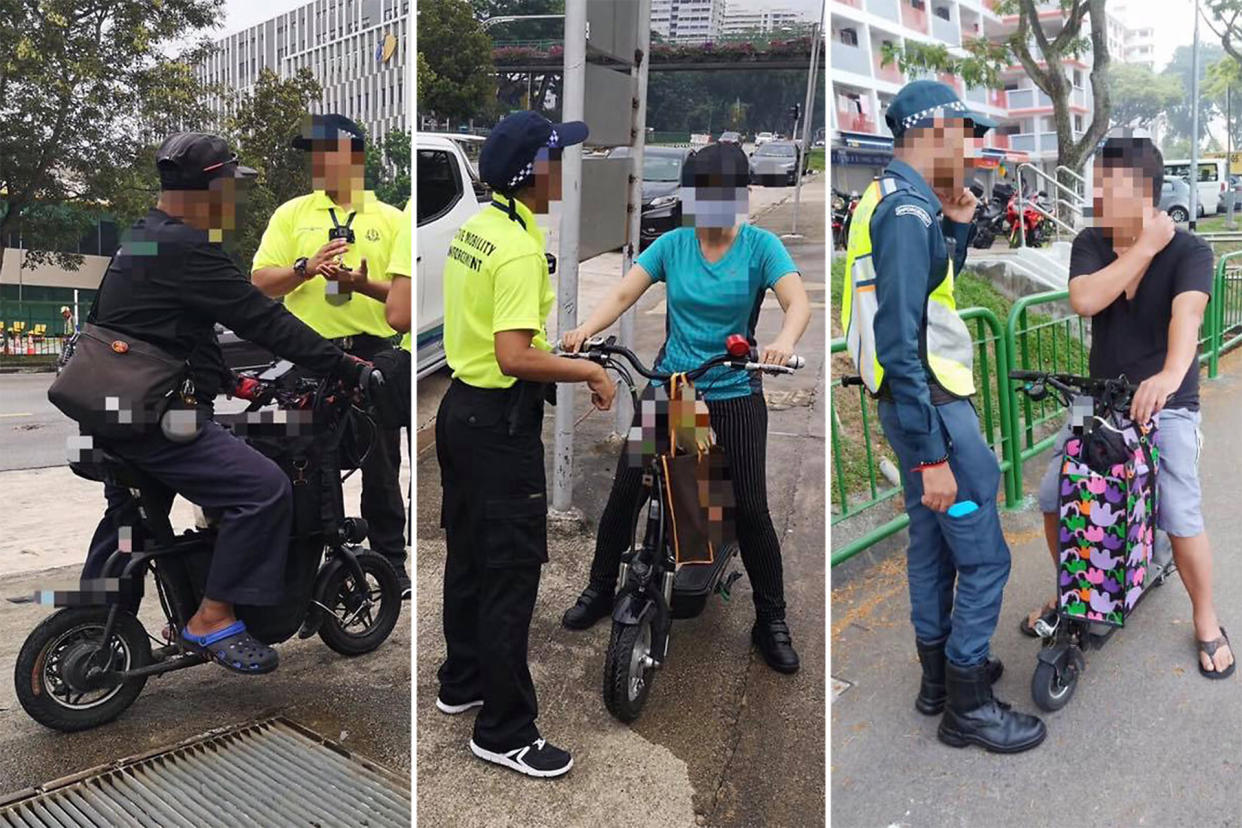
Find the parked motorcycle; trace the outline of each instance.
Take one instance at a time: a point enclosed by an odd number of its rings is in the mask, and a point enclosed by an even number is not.
[[[838,249],[845,249],[848,242],[848,235],[852,216],[860,200],[860,195],[858,191],[846,192],[834,189],[832,193],[832,227],[834,243]]]
[[[993,186],[991,197],[986,202],[982,200],[981,192],[976,192],[976,197],[980,199],[977,205],[972,232],[969,242],[976,249],[989,249],[998,235],[1007,234],[1007,210],[1009,202],[1013,196],[1014,187],[1006,183],[1000,182]]]
[[[1045,192],[1041,191],[1026,198],[1021,211],[1021,226],[1019,222],[1019,213],[1016,193],[1009,201],[1006,210],[1006,219],[1007,231],[1011,249],[1021,245],[1024,232],[1026,247],[1039,247],[1051,240],[1054,233],[1053,223],[1046,214],[1050,209]]]

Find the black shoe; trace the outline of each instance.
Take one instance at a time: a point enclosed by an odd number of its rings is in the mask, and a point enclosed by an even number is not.
[[[926,715],[938,715],[944,711],[947,695],[945,684],[945,668],[946,662],[943,643],[936,645],[926,645],[916,639],[916,646],[922,667],[922,677],[919,692],[914,703],[917,711]],[[994,684],[1003,675],[1003,664],[998,658],[989,657],[986,664],[990,684]]]
[[[476,707],[481,707],[484,703],[483,698],[470,699],[460,702],[446,701],[442,696],[438,695],[435,704],[438,710],[449,715],[458,715]]]
[[[786,622],[781,618],[765,622],[756,621],[752,629],[752,641],[758,648],[767,664],[773,669],[779,672],[789,674],[795,673],[799,669],[800,663],[799,658],[792,645],[792,639]]]
[[[545,778],[557,777],[565,774],[571,769],[573,762],[569,753],[547,743],[545,739],[539,738],[532,743],[506,752],[495,752],[482,748],[472,738],[469,749],[480,759],[500,765],[529,776]]]
[[[589,628],[601,619],[609,615],[613,608],[613,593],[612,589],[604,590],[593,587],[588,587],[582,592],[574,606],[569,609],[563,614],[562,621],[563,626],[572,630],[584,630]]]
[[[396,573],[400,593],[402,601],[410,600],[412,595],[412,583],[410,578],[406,571],[404,558],[388,557],[388,561]]]
[[[995,753],[1015,753],[1031,749],[1040,744],[1046,737],[1046,728],[1042,720],[1035,716],[1011,710],[1009,705],[994,698],[986,664],[965,668],[946,662],[947,706],[938,730],[939,739],[950,746],[959,747],[975,744]]]

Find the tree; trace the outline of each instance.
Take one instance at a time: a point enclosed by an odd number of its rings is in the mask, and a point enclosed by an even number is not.
[[[482,29],[473,14],[471,5],[461,0],[424,0],[417,5],[419,67],[425,66],[432,71],[427,78],[420,77],[418,82],[419,108],[423,114],[432,114],[439,119],[466,120],[486,110],[495,97],[496,89],[491,39]]]
[[[1242,62],[1242,0],[1206,0],[1207,12],[1202,16],[1209,28],[1220,38],[1223,50],[1237,61]]]
[[[280,204],[309,192],[312,184],[308,154],[291,146],[291,142],[310,113],[311,104],[320,100],[322,92],[320,85],[307,68],[303,68],[293,77],[284,81],[269,69],[263,69],[250,93],[235,96],[231,109],[233,114],[226,120],[226,132],[233,143],[243,164],[255,168],[259,173],[258,179],[247,188],[243,220],[228,247],[247,272],[270,216]]]
[[[1175,50],[1170,61],[1161,74],[1175,79],[1179,82],[1182,93],[1178,101],[1166,111],[1169,127],[1175,136],[1191,137],[1193,110],[1191,103],[1193,47],[1184,44]],[[1201,86],[1199,108],[1199,140],[1203,140],[1208,133],[1210,122],[1223,113],[1224,98],[1222,93],[1219,98],[1205,93],[1207,66],[1224,58],[1224,49],[1209,43],[1200,45],[1199,79]]]
[[[1208,66],[1202,92],[1216,101],[1222,116],[1227,116],[1226,131],[1232,148],[1236,150],[1242,143],[1242,129],[1239,129],[1239,110],[1242,106],[1242,65],[1231,56],[1226,56]]]
[[[1111,110],[1109,75],[1111,57],[1108,48],[1105,0],[1060,0],[1061,16],[1059,31],[1049,31],[1040,17],[1041,6],[1034,0],[1001,0],[992,7],[999,16],[1018,14],[1017,31],[1003,40],[973,39],[963,42],[966,57],[955,56],[943,45],[907,40],[902,50],[890,44],[884,45],[884,63],[897,63],[903,71],[948,73],[962,78],[967,85],[1001,88],[1001,73],[1007,66],[1019,63],[1037,87],[1051,99],[1057,140],[1057,165],[1080,173],[1085,162],[1109,129]],[[1089,52],[1093,58],[1090,73],[1093,101],[1092,122],[1075,138],[1070,104],[1073,87],[1066,61],[1082,57]],[[1071,175],[1059,175],[1064,185],[1074,187]],[[1083,24],[1088,24],[1088,34],[1084,37]]]
[[[69,269],[79,266],[81,257],[56,251],[75,245],[84,218],[107,206],[124,203],[141,182],[136,165],[146,160],[153,146],[178,124],[202,122],[204,96],[191,68],[210,46],[193,36],[217,23],[223,0],[0,0],[0,175],[0,239],[6,239],[21,226],[24,242],[35,248],[27,254],[27,263],[54,262]],[[164,51],[167,44],[192,42],[181,54],[170,58]],[[0,244],[0,265],[5,251]]]
[[[1181,82],[1174,78],[1157,74],[1148,67],[1140,64],[1119,64],[1111,67],[1108,78],[1112,103],[1112,124],[1127,127],[1149,124],[1159,118],[1168,110],[1180,104],[1183,94]]]
[[[411,196],[411,136],[408,132],[398,131],[387,134],[382,144],[368,142],[366,150],[366,187],[374,190],[379,200],[402,209]]]

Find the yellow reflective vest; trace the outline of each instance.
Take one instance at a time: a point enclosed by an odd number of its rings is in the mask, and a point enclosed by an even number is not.
[[[874,180],[864,192],[853,214],[848,238],[841,306],[841,323],[846,335],[848,352],[866,387],[873,394],[880,394],[884,381],[884,366],[876,350],[874,326],[877,308],[876,279],[872,258],[871,219],[882,199],[897,191],[900,185],[892,176]],[[958,397],[969,397],[974,393],[973,370],[973,343],[969,331],[956,312],[953,264],[950,258],[943,278],[932,289],[928,297],[920,350],[930,377],[946,391]]]

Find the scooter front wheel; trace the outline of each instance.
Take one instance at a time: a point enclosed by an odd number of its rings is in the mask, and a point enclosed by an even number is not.
[[[43,620],[28,636],[19,653],[14,670],[16,695],[24,710],[38,723],[61,732],[74,732],[90,729],[114,720],[134,702],[146,683],[146,676],[120,680],[116,673],[149,665],[153,661],[149,638],[138,620],[129,612],[119,611],[109,642],[104,643],[103,636],[109,612],[107,607],[64,608]]]
[[[379,647],[395,628],[401,609],[401,590],[395,569],[385,558],[371,551],[357,553],[357,560],[365,581],[359,585],[347,565],[337,566],[321,591],[322,610],[327,610],[318,630],[319,637],[329,648],[342,655],[353,656],[369,653]]]
[[[613,623],[611,637],[605,661],[603,692],[605,706],[614,717],[626,723],[636,720],[645,705],[655,673],[651,650],[653,636],[652,619],[649,613],[636,624]]]
[[[1041,658],[1037,663],[1031,684],[1032,697],[1038,707],[1047,712],[1054,712],[1063,708],[1073,696],[1078,680],[1085,665],[1081,651],[1076,646],[1068,646],[1053,659],[1045,660]]]

